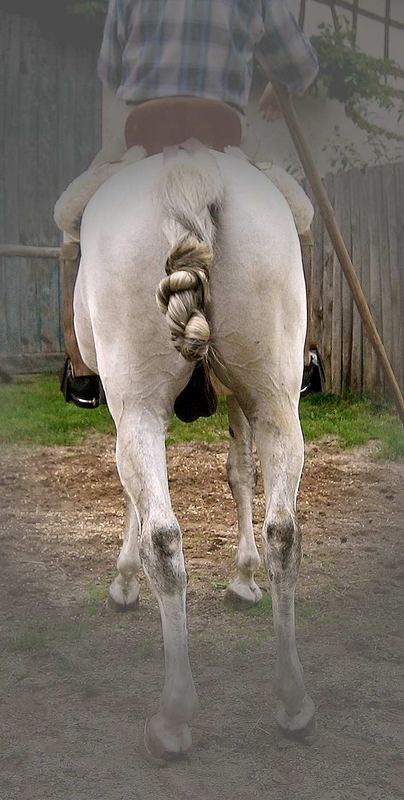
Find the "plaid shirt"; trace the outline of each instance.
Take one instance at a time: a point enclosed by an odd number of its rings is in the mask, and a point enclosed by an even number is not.
[[[286,85],[292,93],[303,93],[317,76],[318,64],[315,53],[283,0],[110,0],[98,68],[100,78],[116,90],[118,96],[131,103],[169,96],[198,96],[225,101],[242,109],[247,105],[251,86],[254,54],[267,73]]]

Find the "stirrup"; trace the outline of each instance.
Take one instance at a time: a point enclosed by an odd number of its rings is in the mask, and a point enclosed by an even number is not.
[[[316,393],[321,393],[324,391],[325,381],[325,375],[322,361],[317,346],[310,350],[310,363],[308,366],[304,366],[303,378],[300,393],[301,397]]]
[[[78,407],[84,409],[96,409],[100,404],[105,402],[104,394],[100,380],[97,375],[80,376],[76,377],[74,375],[70,358],[67,358],[64,365],[60,387],[63,395],[67,403],[72,402]]]

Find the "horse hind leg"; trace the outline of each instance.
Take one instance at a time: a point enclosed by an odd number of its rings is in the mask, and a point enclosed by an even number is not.
[[[304,453],[303,439],[297,409],[293,408],[288,397],[271,402],[272,408],[269,416],[266,408],[254,414],[253,428],[263,472],[266,501],[266,514],[263,532],[263,542],[265,561],[272,584],[272,597],[274,624],[277,642],[277,657],[276,680],[278,699],[276,718],[279,725],[286,733],[305,735],[313,733],[315,705],[306,692],[302,667],[299,660],[295,639],[295,619],[294,600],[296,583],[301,559],[301,535],[296,519],[296,499],[303,465]]]
[[[136,576],[139,572],[141,568],[138,539],[139,537],[139,526],[138,515],[135,507],[132,502],[128,498],[126,529],[124,536],[124,541],[117,562],[118,575],[111,584],[109,591],[110,599],[110,603],[113,609],[119,611],[126,611],[138,609],[140,588]]]
[[[261,563],[255,542],[252,518],[252,504],[256,483],[256,470],[252,450],[252,433],[251,428],[235,397],[231,395],[227,400],[229,422],[230,442],[227,469],[228,480],[237,509],[238,527],[237,573],[230,583],[226,595],[226,602],[234,607],[253,606],[261,600],[262,594],[254,579],[254,573]]]
[[[149,407],[146,414],[143,408],[125,411],[117,425],[117,463],[120,477],[125,489],[138,513],[141,527],[139,552],[143,570],[158,601],[161,617],[165,657],[165,681],[158,711],[146,722],[144,739],[147,752],[153,757],[161,761],[184,753],[190,748],[192,741],[189,724],[197,705],[197,699],[191,672],[188,653],[186,613],[186,576],[182,546],[181,532],[171,506],[168,487],[165,447],[165,421]]]

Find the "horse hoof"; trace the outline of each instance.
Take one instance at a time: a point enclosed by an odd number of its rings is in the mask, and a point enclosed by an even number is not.
[[[299,712],[293,716],[289,716],[282,703],[279,703],[276,714],[276,720],[283,733],[287,736],[306,744],[312,744],[316,738],[316,730],[315,707],[313,700],[306,694],[303,700],[302,706]]]
[[[144,731],[144,743],[147,755],[156,764],[163,766],[168,762],[184,757],[191,747],[192,743],[192,737],[190,729],[187,724],[175,724],[166,720],[160,712],[148,720],[146,720]]]
[[[116,577],[109,589],[109,605],[111,609],[117,612],[124,612],[137,610],[139,606],[139,598],[140,588],[138,582],[134,579],[129,583],[124,583],[120,575]]]
[[[233,609],[240,610],[253,607],[261,601],[262,597],[262,592],[254,580],[249,583],[244,583],[236,578],[230,584],[226,592],[225,599],[225,604]]]

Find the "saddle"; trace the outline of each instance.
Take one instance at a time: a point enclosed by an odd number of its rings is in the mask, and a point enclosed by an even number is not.
[[[143,146],[149,156],[163,152],[164,148],[178,145],[189,139],[197,139],[211,149],[222,151],[228,146],[241,147],[242,129],[239,115],[235,108],[221,101],[195,97],[168,97],[145,102],[135,107],[127,119],[125,133],[127,147]]]

